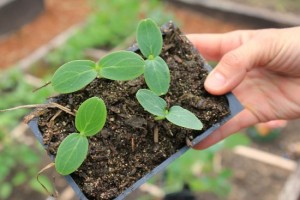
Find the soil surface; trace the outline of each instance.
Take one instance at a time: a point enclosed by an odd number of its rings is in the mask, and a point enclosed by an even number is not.
[[[205,62],[178,29],[169,24],[163,31],[165,35],[163,51],[161,56],[168,64],[171,74],[171,85],[168,94],[163,97],[170,105],[179,105],[195,113],[205,126],[202,131],[194,131],[181,128],[166,121],[157,121],[139,105],[135,97],[137,90],[146,87],[143,77],[127,82],[120,82],[103,79],[96,79],[84,89],[75,93],[57,96],[56,101],[60,104],[72,109],[78,109],[79,105],[89,97],[96,96],[103,98],[108,108],[108,116],[106,124],[101,133],[89,139],[90,145],[88,157],[82,166],[72,176],[82,189],[85,195],[90,199],[113,199],[143,176],[181,148],[186,145],[186,140],[191,140],[197,136],[230,113],[226,96],[212,96],[205,91],[203,84],[208,72],[203,66]],[[52,118],[59,110],[51,109],[39,119],[39,126],[44,135],[44,143],[48,145],[49,152],[55,155],[61,140],[71,133],[76,132],[74,125],[74,117],[64,113]],[[159,139],[157,143],[154,142],[154,130],[158,130]]]

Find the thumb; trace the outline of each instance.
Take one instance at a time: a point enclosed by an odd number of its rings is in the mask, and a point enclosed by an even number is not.
[[[205,82],[205,87],[207,91],[213,94],[218,95],[224,94],[232,90],[242,82],[245,77],[247,72],[254,68],[255,66],[259,65],[264,62],[264,55],[267,50],[262,48],[260,44],[254,40],[250,40],[237,48],[226,53],[221,59],[219,63],[215,68],[208,76]]]

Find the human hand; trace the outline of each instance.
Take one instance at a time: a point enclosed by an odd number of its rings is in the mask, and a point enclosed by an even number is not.
[[[219,63],[206,79],[205,86],[206,90],[212,94],[219,95],[232,91],[246,108],[204,140],[195,146],[196,149],[204,149],[212,145],[226,137],[242,129],[258,123],[267,122],[274,120],[286,120],[300,118],[300,27],[279,29],[270,29],[247,31],[238,31],[222,34],[196,34],[187,36],[190,40],[207,60],[219,60]]]

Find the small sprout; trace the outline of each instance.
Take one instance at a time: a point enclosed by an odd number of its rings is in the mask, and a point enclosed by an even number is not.
[[[91,82],[98,76],[112,80],[117,80],[122,81],[127,80],[131,80],[143,74],[144,70],[145,63],[143,59],[137,54],[132,52],[126,51],[118,51],[110,54],[99,60],[97,64],[95,62],[87,60],[77,60],[69,62],[61,66],[55,73],[53,77],[51,82],[53,86],[55,91],[62,93],[69,93],[77,91],[83,88]]]
[[[136,97],[139,102],[145,110],[156,116],[155,119],[160,120],[165,118],[172,123],[179,126],[186,128],[197,130],[202,130],[203,126],[202,122],[191,112],[179,106],[172,106],[168,111],[167,108],[167,104],[165,100],[158,96],[153,92],[149,90],[145,89],[141,89],[136,93]]]
[[[73,133],[66,137],[61,143],[58,149],[57,154],[55,160],[55,165],[57,172],[63,175],[67,175],[73,172],[79,168],[85,159],[87,155],[88,151],[88,141],[87,137],[92,136],[101,131],[105,123],[107,115],[106,107],[103,100],[97,97],[92,97],[81,104],[75,117],[75,123],[76,129],[81,133]]]
[[[164,60],[159,56],[162,50],[163,40],[161,32],[158,26],[153,20],[149,19],[145,19],[139,23],[137,30],[137,41],[140,49],[145,58],[147,58],[145,65],[145,71],[144,76],[148,87],[155,93],[160,96],[161,95],[166,94],[169,88],[170,84],[170,74],[168,66]]]

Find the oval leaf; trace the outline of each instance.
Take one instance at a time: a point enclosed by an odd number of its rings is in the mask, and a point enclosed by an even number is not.
[[[149,19],[145,19],[140,22],[137,28],[137,42],[140,49],[143,55],[147,58],[150,56],[156,57],[157,56],[161,53],[163,43],[162,34],[159,27],[157,25],[153,20]]]
[[[106,107],[104,101],[101,99],[97,97],[93,97],[89,99],[88,99],[81,104],[76,114],[75,123],[75,125],[77,129],[82,135],[86,136],[90,136],[94,135],[100,131],[103,127],[106,121],[107,113]]]
[[[155,59],[151,60],[146,60],[145,70],[144,75],[147,85],[150,89],[152,91],[158,95],[162,95],[167,93],[169,88],[170,82],[170,74],[169,69],[167,65],[163,59],[158,56],[159,57],[155,57]]]
[[[166,116],[167,120],[168,120],[174,124],[175,124],[182,127],[197,130],[201,130],[203,127],[203,125],[201,121],[191,112],[179,106],[173,106],[171,108]]]
[[[166,114],[166,110],[167,104],[165,100],[161,98],[151,91],[146,89],[141,89],[136,93],[136,97],[137,99],[144,109],[152,114],[157,116],[164,117]]]
[[[63,140],[59,146],[55,160],[55,167],[58,173],[65,175],[71,174],[73,172],[78,169],[85,159],[87,155],[88,149],[88,141],[86,137],[82,136],[78,133],[72,133]]]
[[[69,93],[74,92],[81,89],[87,85],[93,80],[97,77],[97,73],[95,69],[96,64],[94,62],[87,60],[76,60],[67,63],[61,66],[54,74],[51,81],[54,90],[60,93]]]
[[[118,80],[122,81],[127,80],[131,80],[138,77],[139,76],[144,73],[144,67],[145,63],[142,57],[135,53],[127,51],[118,51],[120,52],[115,52],[108,55],[101,59],[98,63],[99,69],[99,73],[100,77],[102,77],[113,80]]]

